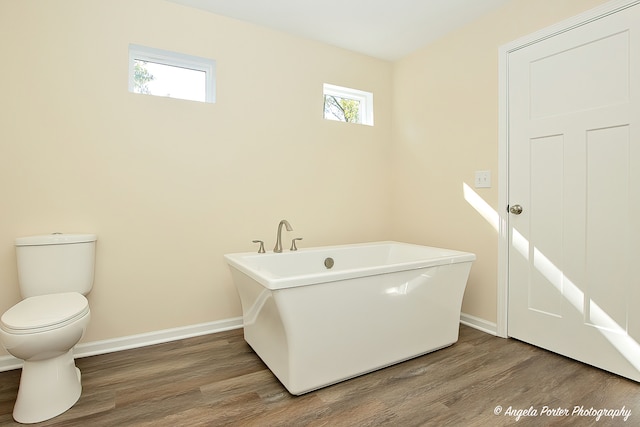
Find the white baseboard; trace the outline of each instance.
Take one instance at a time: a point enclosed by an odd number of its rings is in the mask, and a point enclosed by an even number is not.
[[[242,328],[242,317],[236,317],[217,321],[169,329],[99,341],[81,343],[74,348],[74,357],[79,358],[148,346],[187,338]],[[492,335],[497,335],[497,327],[495,323],[461,312],[460,323]],[[0,356],[0,372],[22,368],[22,361],[10,355]]]
[[[497,336],[497,323],[491,322],[485,320],[465,313],[461,313],[460,319],[460,323],[465,325],[479,330],[492,335]]]
[[[151,332],[106,340],[83,343],[77,345],[74,349],[74,357],[79,358],[148,346],[198,336],[226,331],[241,328],[243,324],[242,317],[236,317],[217,321]],[[0,356],[0,372],[21,368],[23,361],[10,355]]]

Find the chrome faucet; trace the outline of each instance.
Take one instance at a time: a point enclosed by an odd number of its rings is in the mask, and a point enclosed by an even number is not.
[[[282,226],[285,225],[287,231],[293,231],[293,229],[287,220],[283,219],[284,220],[281,220],[278,226],[277,233],[277,237],[276,244],[273,251],[275,253],[280,253],[283,251],[282,246],[281,236],[282,232]]]

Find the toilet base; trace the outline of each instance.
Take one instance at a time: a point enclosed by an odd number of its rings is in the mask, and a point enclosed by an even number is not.
[[[76,367],[72,349],[60,356],[50,359],[35,361],[25,361],[22,370],[18,394],[14,408],[13,417],[18,423],[36,423],[50,419],[61,414],[73,406],[78,400],[82,391],[80,370]]]

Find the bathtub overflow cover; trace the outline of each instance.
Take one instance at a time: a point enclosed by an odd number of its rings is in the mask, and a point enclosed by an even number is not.
[[[324,264],[327,269],[330,269],[334,266],[334,262],[333,258],[329,257],[324,260]]]

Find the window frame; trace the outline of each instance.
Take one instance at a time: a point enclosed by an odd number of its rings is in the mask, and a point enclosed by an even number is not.
[[[371,126],[374,126],[373,107],[373,93],[361,90],[325,83],[323,85],[323,106],[327,95],[341,98],[354,100],[360,102],[359,113],[359,121],[355,123]],[[325,120],[338,121],[342,120],[338,120],[328,119],[324,114],[324,109],[323,112],[323,117]]]
[[[135,60],[198,71],[205,73],[205,103],[216,103],[216,61],[212,59],[206,58],[175,52],[134,44],[129,44],[128,85],[129,93],[139,93],[134,91],[134,78]],[[170,97],[174,99],[180,99],[191,100],[184,98]],[[163,96],[161,95],[152,95],[155,96]]]

